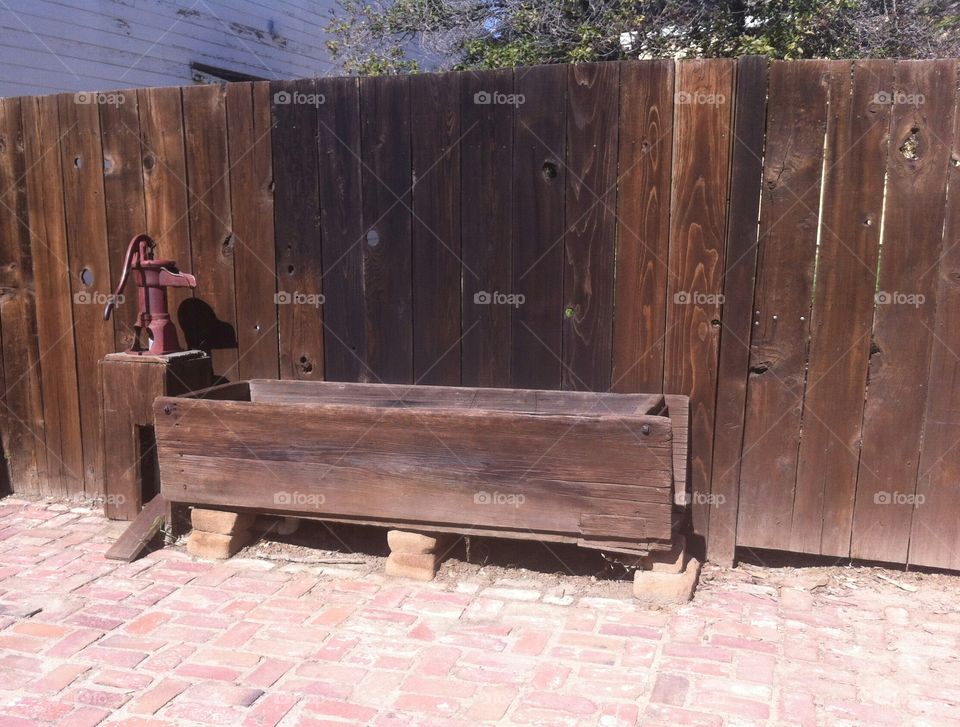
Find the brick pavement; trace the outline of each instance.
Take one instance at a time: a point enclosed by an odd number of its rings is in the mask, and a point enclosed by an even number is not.
[[[928,585],[915,594],[875,579],[814,593],[778,584],[776,572],[752,576],[710,568],[693,604],[659,611],[645,609],[629,598],[628,582],[620,598],[562,592],[538,586],[535,578],[490,580],[482,577],[428,584],[389,580],[376,571],[239,558],[223,563],[194,561],[180,549],[166,549],[130,565],[102,558],[114,532],[99,515],[7,497],[0,506],[0,727],[40,724],[212,725],[472,725],[480,723],[572,725],[960,725],[959,616],[956,595]]]

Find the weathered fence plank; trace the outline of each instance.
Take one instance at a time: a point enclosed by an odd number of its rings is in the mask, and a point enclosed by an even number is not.
[[[25,152],[20,98],[0,99],[0,328],[3,369],[3,397],[0,401],[0,442],[8,469],[0,478],[9,477],[8,485],[18,492],[38,493],[48,481],[44,436],[39,355],[37,344],[37,316],[34,297],[34,277],[29,226]]]
[[[768,64],[766,57],[752,56],[738,59],[726,248],[721,337],[719,355],[714,449],[712,465],[708,556],[712,561],[733,564],[736,536],[740,462],[743,440],[743,426],[753,318],[753,305],[761,189]]]
[[[960,507],[960,447],[957,442],[960,431],[960,344],[956,341],[960,327],[960,247],[957,243],[960,238],[960,96],[956,100],[952,135],[946,138],[951,145],[946,216],[938,265],[930,274],[936,274],[936,315],[930,334],[932,338],[922,445],[920,456],[916,506],[913,513],[909,546],[909,562],[925,566],[960,569],[960,530],[957,526],[957,514]],[[954,73],[960,69],[954,60]]]
[[[670,189],[672,169],[674,94],[674,62],[665,60],[621,63],[617,214],[617,245],[612,352],[612,390],[623,392],[656,391],[663,387],[664,343],[666,324],[666,294],[669,254]]]
[[[460,191],[460,139],[465,130],[460,127],[460,74],[425,74],[410,77],[410,83],[413,222],[412,227],[413,368],[415,383],[455,385],[460,381],[461,296],[460,291],[461,260]]]
[[[863,427],[854,516],[851,556],[904,563],[908,550],[911,518],[913,514],[927,384],[925,373],[929,370],[937,270],[944,222],[946,185],[955,108],[956,64],[952,61],[898,61],[893,91],[888,94],[892,104],[883,240]]]
[[[273,215],[271,128],[271,102],[268,82],[228,84],[226,92],[226,110],[230,196],[232,202],[232,252],[235,280],[237,360],[237,378],[277,378],[279,373],[276,293],[277,285]]]
[[[367,337],[366,344],[366,363],[373,381],[404,383],[413,381],[413,350],[411,268],[411,238],[412,232],[409,79],[404,76],[385,76],[360,79],[364,241],[363,273]]]
[[[737,541],[755,547],[782,549],[789,548],[809,335],[809,326],[817,248],[824,138],[826,133],[831,68],[829,61],[805,61],[801,63],[775,62],[771,65],[768,98],[768,115],[754,313],[740,471]]]
[[[692,61],[679,62],[676,80],[675,133],[672,196],[664,391],[690,396],[691,445],[690,450],[694,529],[699,535],[707,534],[713,431],[727,211],[726,199],[729,177],[735,61]]]
[[[319,99],[315,80],[270,82],[273,121],[272,148],[274,183],[274,221],[278,283],[278,317],[281,379],[320,380],[324,377],[324,335],[322,306],[322,278],[318,167],[318,121],[315,102]]]
[[[560,389],[562,376],[563,274],[564,207],[567,172],[565,164],[567,105],[567,67],[558,65],[516,70],[515,91],[524,102],[516,107],[512,168],[513,200],[512,210],[513,240],[513,291],[524,296],[523,304],[511,308],[511,386],[519,388]]]
[[[514,190],[511,177],[507,175],[512,159],[515,104],[509,102],[514,93],[513,70],[500,70],[482,74],[464,74],[461,78],[461,126],[465,131],[461,144],[461,253],[463,269],[462,278],[462,384],[470,386],[510,386],[511,354],[509,348],[511,321],[510,306],[493,302],[494,293],[507,294],[513,292],[512,269],[512,224],[510,218]]]
[[[36,290],[37,332],[43,397],[44,447],[47,462],[46,477],[40,488],[43,494],[70,495],[84,493],[83,455],[70,270],[64,216],[61,159],[59,145],[61,135],[56,96],[24,99],[22,109],[28,191],[28,219]]]
[[[792,538],[792,546],[805,551],[845,557],[849,552],[867,366],[870,352],[890,114],[890,105],[876,102],[877,94],[889,93],[893,83],[893,61],[855,61],[852,75],[838,70],[832,80],[830,121],[828,131],[825,189],[821,223],[820,249],[811,325],[812,330],[804,406]]]
[[[613,279],[616,227],[618,114],[619,102],[619,63],[576,64],[569,68],[567,88],[566,233],[564,241],[565,263],[563,274],[564,310],[563,347],[563,388],[606,392],[610,386],[612,347]]]

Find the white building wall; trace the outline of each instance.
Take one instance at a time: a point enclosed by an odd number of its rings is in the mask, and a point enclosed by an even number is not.
[[[274,0],[261,3],[248,0],[4,0],[0,5],[0,96],[48,94],[69,91],[102,91],[134,87],[186,85],[194,82],[192,62],[271,80],[329,75],[336,71],[326,50],[324,29],[335,0]]]

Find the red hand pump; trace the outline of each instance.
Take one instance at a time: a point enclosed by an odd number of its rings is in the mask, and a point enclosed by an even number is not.
[[[129,273],[133,271],[138,290],[138,313],[133,344],[127,353],[160,355],[173,353],[181,351],[175,325],[168,314],[167,287],[179,287],[196,288],[198,283],[193,275],[180,272],[173,260],[155,259],[154,252],[157,243],[146,234],[139,234],[132,239],[126,252],[122,275],[114,296],[107,304],[104,311],[104,321],[109,319],[116,300],[126,285]],[[141,331],[146,327],[150,347],[144,351],[140,341]]]

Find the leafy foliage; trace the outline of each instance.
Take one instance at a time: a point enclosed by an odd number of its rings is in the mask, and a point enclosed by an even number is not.
[[[402,73],[423,69],[484,69],[543,63],[596,61],[641,57],[733,57],[745,54],[762,54],[782,59],[823,58],[957,56],[960,52],[960,3],[955,0],[626,0],[375,0],[342,0],[328,27],[330,52],[346,72],[356,74]]]

